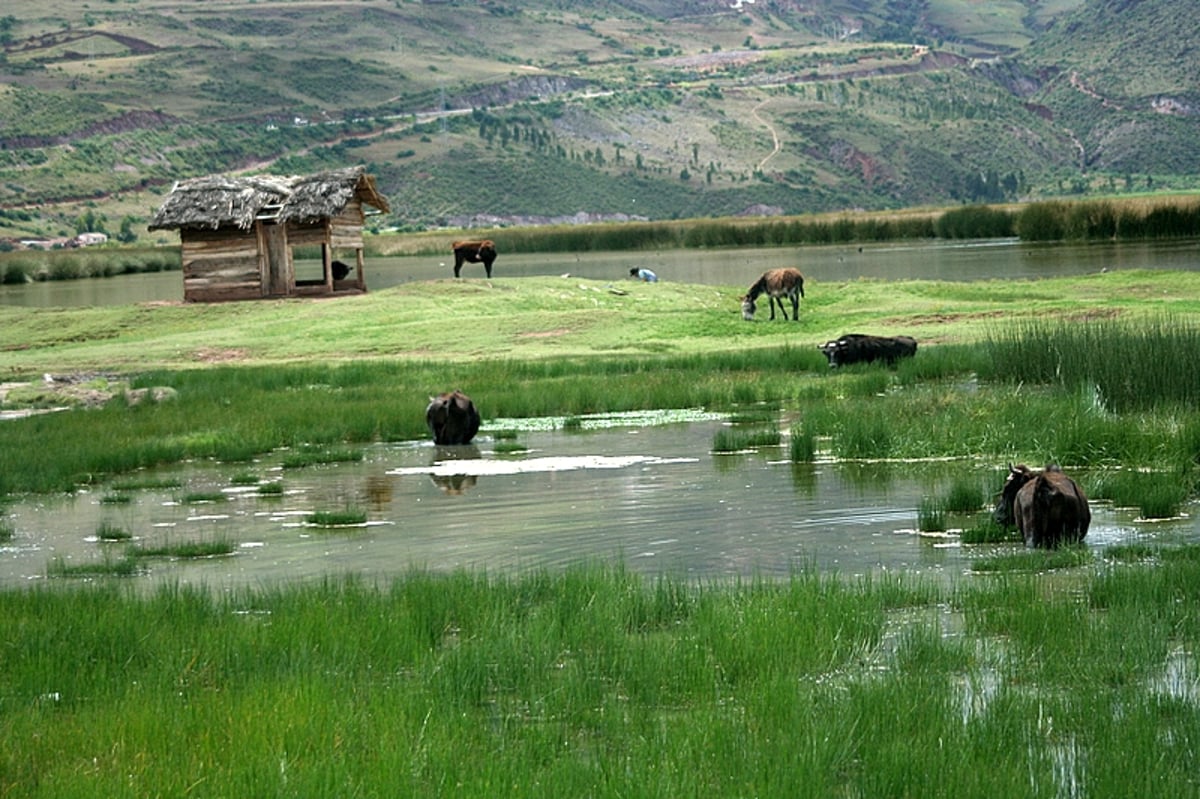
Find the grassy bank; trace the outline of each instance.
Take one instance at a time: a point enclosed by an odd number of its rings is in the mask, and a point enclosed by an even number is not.
[[[1000,463],[1010,460],[1092,467],[1108,486],[1104,471],[1133,467],[1163,470],[1190,495],[1200,454],[1199,274],[1125,272],[1059,280],[960,284],[858,282],[814,288],[798,322],[743,322],[737,310],[737,290],[672,284],[633,284],[627,294],[613,294],[602,283],[544,278],[489,283],[445,281],[415,284],[338,301],[70,309],[14,309],[0,325],[0,343],[41,391],[43,372],[126,370],[128,396],[91,411],[44,415],[0,425],[0,492],[60,491],[145,467],[199,457],[238,462],[283,446],[299,451],[426,436],[422,410],[431,394],[457,386],[471,394],[486,418],[556,416],[649,409],[701,407],[731,412],[764,402],[798,416],[797,452],[822,448],[838,458],[887,459],[953,457]],[[917,357],[892,370],[876,367],[830,370],[814,345],[847,330],[913,333],[922,343]],[[135,402],[143,389],[168,399]],[[447,324],[448,307],[464,322]],[[1172,352],[1169,369],[1158,353]]]
[[[854,581],[799,572],[786,580],[696,584],[666,576],[644,579],[619,568],[591,567],[510,576],[415,573],[384,587],[336,580],[218,595],[177,586],[144,597],[118,586],[0,592],[7,632],[5,666],[0,672],[0,793],[27,796],[333,796],[459,795],[582,796],[662,795],[873,796],[1191,795],[1199,720],[1194,681],[1200,560],[1196,550],[1147,550],[1121,562],[1066,574],[973,578],[948,589],[896,576]]]

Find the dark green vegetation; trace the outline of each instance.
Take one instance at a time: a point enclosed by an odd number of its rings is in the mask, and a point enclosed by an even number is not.
[[[1191,189],[1197,186],[1196,66],[1189,49],[1196,34],[1191,0],[1062,0],[1052,3],[903,2],[824,0],[804,4],[665,2],[567,4],[545,0],[486,3],[365,0],[307,5],[275,0],[206,4],[170,0],[86,3],[12,1],[4,7],[0,88],[0,237],[56,237],[97,230],[127,241],[146,238],[145,221],[175,179],[242,169],[294,173],[361,163],[368,165],[395,212],[370,224],[378,228],[612,218],[670,219],[1011,201],[1018,198]]]
[[[1114,562],[1085,563],[1075,551],[1021,556],[1023,572],[973,577],[947,588],[897,575],[851,580],[798,570],[790,579],[703,583],[594,566],[510,575],[414,573],[383,586],[340,580],[223,592],[168,585],[146,595],[115,583],[0,592],[6,655],[0,674],[0,789],[25,796],[440,796],[957,796],[1188,796],[1194,792],[1196,737],[1200,728],[1195,682],[1200,594],[1200,549],[1114,550]],[[1045,574],[1052,557],[1071,573]]]

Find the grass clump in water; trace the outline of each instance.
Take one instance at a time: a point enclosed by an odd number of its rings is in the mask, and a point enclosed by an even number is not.
[[[342,510],[326,511],[317,511],[305,516],[306,524],[319,527],[333,527],[362,526],[367,522],[368,516],[365,511],[353,508],[347,508]]]
[[[225,494],[219,491],[197,491],[187,493],[181,497],[180,502],[184,504],[203,504],[224,502],[228,499]]]
[[[98,526],[96,535],[99,540],[105,542],[114,542],[127,541],[133,538],[132,533],[108,521],[104,521]]]
[[[520,442],[508,440],[502,440],[494,442],[493,451],[497,454],[513,454],[522,453],[528,451],[528,447]]]
[[[272,497],[282,496],[284,492],[284,488],[282,482],[271,482],[258,485],[257,494],[261,496]]]
[[[789,458],[794,463],[812,463],[817,457],[817,436],[804,426],[792,427],[789,436]]]
[[[947,532],[947,514],[944,502],[933,497],[923,497],[920,502],[917,514],[917,527],[920,532]]]
[[[106,554],[104,559],[77,563],[68,563],[63,557],[57,557],[47,565],[47,576],[53,578],[133,577],[142,573],[142,569],[135,559],[127,555],[120,558],[115,558]]]
[[[187,541],[167,542],[163,544],[154,546],[137,546],[129,548],[129,556],[136,558],[161,558],[200,559],[230,555],[236,551],[236,545],[232,540],[225,538],[218,538],[208,541]]]
[[[308,448],[286,454],[282,460],[282,468],[287,469],[296,469],[316,465],[362,461],[364,457],[363,450],[351,448],[307,449]]]
[[[781,441],[781,433],[777,427],[750,428],[746,429],[738,427],[728,427],[718,430],[713,439],[712,451],[719,453],[728,453],[745,451],[763,447],[778,446]]]

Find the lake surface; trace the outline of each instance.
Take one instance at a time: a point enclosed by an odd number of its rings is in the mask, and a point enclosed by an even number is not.
[[[955,473],[965,469],[998,486],[1003,474],[974,463],[823,463],[796,466],[786,460],[786,445],[749,453],[717,455],[710,450],[723,420],[695,411],[692,421],[658,424],[649,416],[601,420],[604,428],[574,433],[529,423],[516,440],[528,449],[516,454],[496,453],[494,436],[485,429],[473,446],[441,448],[422,442],[372,445],[361,462],[282,469],[283,452],[250,465],[187,464],[153,472],[154,478],[177,477],[181,487],[117,492],[105,485],[70,496],[37,497],[10,504],[6,516],[18,535],[0,550],[0,587],[45,582],[51,563],[79,564],[121,557],[127,544],[98,541],[101,524],[124,529],[144,546],[220,539],[234,544],[234,555],[196,560],[150,559],[142,583],[166,581],[220,587],[253,586],[347,574],[386,581],[415,567],[432,570],[555,568],[591,560],[621,560],[635,570],[705,579],[755,575],[780,576],[806,565],[845,576],[901,570],[947,578],[969,572],[973,559],[1020,549],[1020,545],[961,545],[954,534],[926,537],[915,531],[921,497],[944,495]],[[1095,517],[1086,544],[1098,549],[1118,542],[1200,540],[1200,526],[1192,517],[1154,523],[1139,522],[1131,511],[1093,504]],[[309,513],[350,509],[366,511],[366,524],[323,529],[305,523]],[[254,487],[234,486],[232,477],[248,473],[283,486],[283,496],[264,497]],[[186,502],[187,494],[221,494],[220,501]],[[509,430],[522,426],[522,420],[497,420],[488,427]],[[123,493],[130,501],[114,505],[110,499]]]
[[[501,254],[494,267],[493,280],[564,274],[596,280],[628,281],[631,267],[650,267],[662,280],[713,285],[749,286],[765,269],[795,265],[814,283],[862,279],[967,281],[997,279],[1031,279],[1129,269],[1200,270],[1200,241],[1032,245],[1009,239],[967,242],[922,242],[812,247],[683,250],[565,254]],[[0,304],[40,307],[68,307],[182,300],[182,273],[175,271],[70,281],[50,281],[16,286],[0,285]],[[365,272],[368,290],[378,290],[408,282],[453,278],[453,259],[434,256],[367,258]],[[463,267],[463,279],[484,279],[483,266],[469,263]]]

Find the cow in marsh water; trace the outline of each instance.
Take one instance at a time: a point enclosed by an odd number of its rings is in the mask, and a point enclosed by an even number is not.
[[[426,421],[435,443],[439,445],[464,445],[469,443],[479,430],[481,418],[471,399],[459,390],[433,396],[426,410]]]
[[[1028,547],[1055,548],[1062,544],[1080,543],[1087,533],[1091,518],[1090,508],[1083,490],[1056,465],[1048,465],[1040,472],[1036,472],[1023,465],[1014,467],[1009,464],[1010,473],[1003,487],[994,515],[996,522],[1005,527],[1016,526]]]
[[[455,257],[454,274],[456,278],[460,276],[461,269],[464,263],[482,263],[485,268],[486,275],[489,279],[492,274],[492,265],[497,256],[494,242],[490,240],[474,240],[470,241],[458,241],[451,244]]]
[[[901,358],[914,356],[918,346],[916,340],[908,336],[886,337],[862,334],[844,334],[835,340],[818,345],[831,367],[843,366],[855,363],[868,363],[879,361],[892,365]]]
[[[796,268],[779,268],[766,271],[750,288],[742,298],[742,312],[744,320],[753,321],[756,310],[756,299],[764,293],[768,295],[771,313],[770,319],[775,320],[775,304],[777,303],[785,321],[788,317],[784,303],[784,297],[791,300],[793,314],[791,319],[798,320],[799,301],[804,295],[804,277]]]

